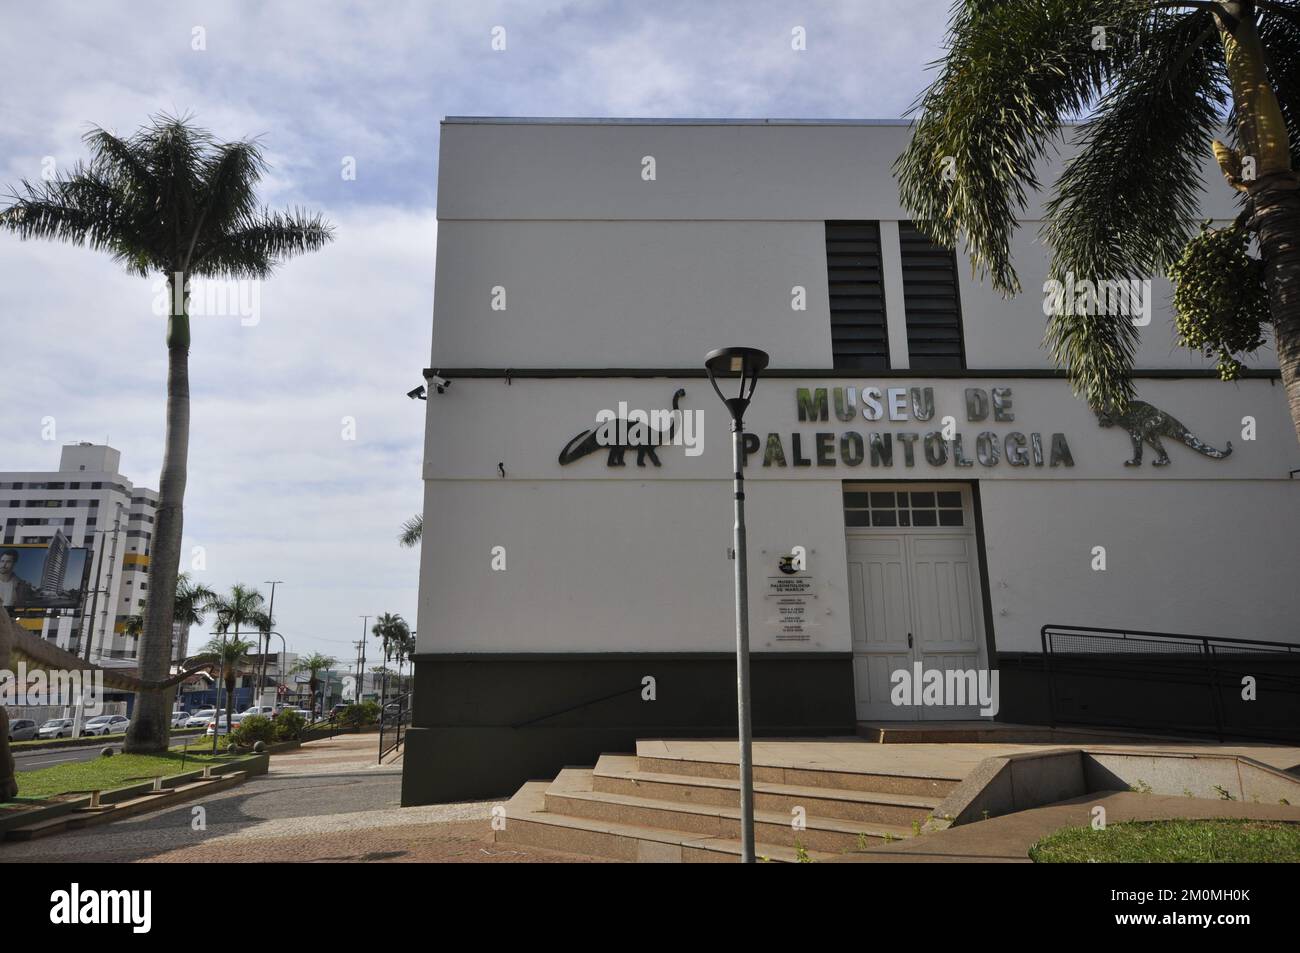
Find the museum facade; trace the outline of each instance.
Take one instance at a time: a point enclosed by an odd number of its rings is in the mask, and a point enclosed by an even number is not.
[[[414,720],[404,764],[405,804],[492,796],[647,737],[733,736],[736,731],[730,421],[703,373],[704,354],[719,346],[756,346],[772,356],[745,419],[749,582],[755,733],[766,736],[851,734],[862,724],[972,719],[1283,734],[1295,723],[1294,647],[1300,647],[1294,542],[1300,535],[1300,454],[1271,351],[1260,354],[1239,382],[1220,383],[1211,360],[1177,346],[1163,278],[1135,286],[1111,302],[1140,332],[1135,401],[1124,415],[1097,414],[1075,396],[1041,345],[1048,309],[1104,299],[1115,289],[1051,286],[1034,199],[1012,244],[1024,294],[1006,300],[906,220],[890,170],[909,133],[903,122],[446,120],[441,127],[435,308],[427,406],[424,514]],[[1234,218],[1231,189],[1207,166],[1205,218]]]

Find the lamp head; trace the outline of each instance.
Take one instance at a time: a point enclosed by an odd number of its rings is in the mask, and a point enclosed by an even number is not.
[[[727,407],[735,424],[739,424],[754,392],[759,375],[768,365],[769,355],[760,349],[744,347],[728,347],[712,350],[706,357],[705,368],[714,390]],[[734,397],[725,397],[718,383],[718,378],[733,378],[739,381],[738,394]]]

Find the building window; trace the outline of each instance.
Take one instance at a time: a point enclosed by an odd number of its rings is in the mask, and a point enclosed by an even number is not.
[[[828,283],[833,361],[834,368],[872,370],[889,369],[889,350],[882,276],[879,223],[872,221],[828,221],[825,226]]]
[[[960,527],[964,525],[964,510],[961,491],[869,491],[858,489],[845,489],[844,494],[845,520],[847,526],[892,528],[897,527]]]
[[[910,222],[899,222],[899,234],[910,369],[965,369],[955,252],[934,244]]]

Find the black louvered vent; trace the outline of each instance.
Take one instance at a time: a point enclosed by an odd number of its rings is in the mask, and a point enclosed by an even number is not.
[[[877,222],[839,222],[826,222],[826,245],[833,357],[834,368],[880,370],[889,368],[889,354],[882,275],[879,226]]]
[[[899,222],[899,232],[910,369],[964,369],[963,339],[954,251],[935,245],[910,222]]]

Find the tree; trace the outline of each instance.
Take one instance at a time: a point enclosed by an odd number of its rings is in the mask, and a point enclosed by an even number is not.
[[[170,302],[166,338],[168,365],[164,449],[148,579],[149,591],[174,592],[179,566],[189,439],[190,280],[194,278],[265,279],[284,259],[323,248],[332,238],[332,227],[319,216],[302,211],[272,212],[257,206],[256,186],[267,168],[259,146],[253,141],[220,143],[185,117],[159,116],[126,139],[95,127],[85,137],[91,160],[38,185],[25,181],[11,192],[12,204],[0,211],[0,227],[22,238],[64,241],[105,252],[138,277],[164,276]],[[150,690],[138,693],[124,749],[128,752],[167,751],[170,727],[167,692]],[[143,682],[163,681],[171,666],[173,607],[166,603],[145,617],[138,662]]]
[[[216,592],[205,585],[193,582],[188,573],[180,573],[177,578],[176,589],[173,612],[173,625],[180,625],[183,630],[179,655],[183,658],[188,650],[189,632],[193,626],[201,624],[206,614],[218,597]]]
[[[412,548],[420,544],[423,530],[423,514],[418,514],[404,522],[398,538],[399,542],[403,547]]]
[[[241,671],[249,667],[248,653],[253,647],[253,643],[235,636],[227,638],[223,629],[222,635],[213,638],[209,641],[202,652],[187,663],[187,667],[194,665],[218,665],[220,672],[219,683],[223,682],[226,692],[226,720],[227,736],[231,733],[233,703],[237,679]],[[214,730],[213,751],[217,750],[219,732]]]
[[[312,713],[316,716],[316,696],[319,686],[319,672],[326,671],[338,664],[338,660],[331,656],[327,656],[320,653],[314,653],[309,656],[299,658],[296,662],[293,669],[295,673],[309,673],[309,689],[312,699]]]
[[[386,663],[391,657],[392,653],[396,647],[404,643],[404,639],[408,638],[410,631],[409,626],[400,614],[384,613],[378,617],[372,628],[372,633],[381,640]],[[381,706],[386,700],[387,678],[388,671],[386,666],[382,672],[383,678],[381,692]]]
[[[216,593],[206,586],[192,582],[188,573],[180,573],[177,578],[176,593],[173,604],[173,626],[183,626],[184,632],[179,646],[175,645],[177,639],[173,638],[173,648],[178,650],[174,655],[183,659],[187,651],[189,632],[193,626],[201,623],[213,600],[217,598]],[[127,617],[124,623],[124,632],[131,637],[138,637],[144,632],[144,619],[148,608],[147,599],[139,602],[140,613]]]
[[[233,642],[245,646],[245,653],[252,643],[240,639],[240,628],[258,628],[265,622],[264,599],[258,591],[241,583],[232,586],[229,594],[224,596],[219,595],[208,605],[217,615],[217,629],[221,634],[220,640],[213,640],[209,647],[217,641],[226,641],[226,633],[233,627]],[[228,695],[227,704],[227,730],[230,731],[230,707],[232,700]],[[227,690],[233,693],[234,684],[232,679]],[[214,750],[217,743],[214,735]]]
[[[1294,1],[1216,2],[1197,0],[966,0],[955,8],[939,75],[922,96],[911,142],[896,164],[903,204],[936,241],[953,248],[961,238],[976,269],[1006,295],[1021,290],[1011,262],[1010,239],[1030,193],[1041,186],[1033,170],[1073,116],[1087,115],[1077,137],[1078,146],[1047,204],[1043,236],[1052,253],[1051,279],[1140,280],[1165,269],[1174,280],[1181,341],[1219,357],[1221,376],[1231,378],[1240,369],[1236,356],[1260,345],[1263,322],[1271,322],[1292,417],[1300,438],[1300,201],[1293,149],[1300,141],[1300,10]],[[1095,408],[1123,408],[1134,395],[1131,372],[1139,334],[1129,319],[1065,309],[1050,318],[1046,339],[1056,363],[1068,369],[1073,388]],[[1195,235],[1201,192],[1200,163],[1212,150],[1229,183],[1243,198],[1243,211],[1232,226]],[[1213,139],[1226,120],[1231,145]],[[1251,235],[1258,240],[1259,261],[1246,252]]]

